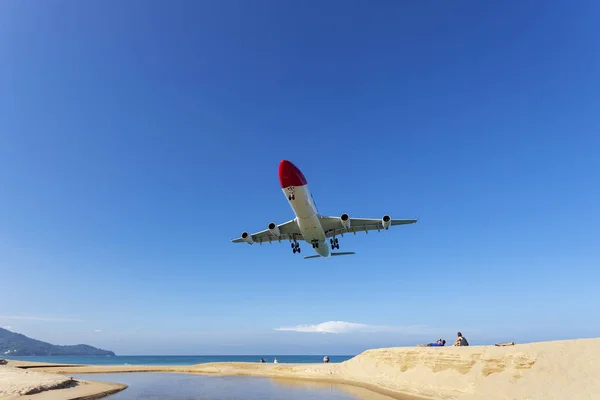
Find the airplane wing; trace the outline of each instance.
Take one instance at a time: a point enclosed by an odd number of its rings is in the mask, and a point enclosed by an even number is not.
[[[374,230],[380,231],[380,230],[385,229],[381,218],[349,218],[350,226],[346,228],[342,223],[340,217],[321,216],[320,220],[327,238],[332,236],[350,232],[354,233],[359,232],[366,232]],[[391,219],[389,222],[389,226],[395,226],[416,223],[418,219]]]
[[[267,242],[286,240],[302,240],[303,237],[295,219],[275,226],[279,231],[279,236],[277,236],[275,230],[266,229],[252,234],[248,234],[246,238],[242,237],[248,233],[244,232],[241,237],[231,240],[234,243],[248,243],[250,244],[257,243],[261,244]]]

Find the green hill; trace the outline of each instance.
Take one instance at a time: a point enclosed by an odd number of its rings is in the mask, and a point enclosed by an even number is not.
[[[71,345],[55,345],[30,338],[22,334],[16,333],[0,328],[0,356],[78,356],[114,356],[115,352],[99,349],[85,344]]]

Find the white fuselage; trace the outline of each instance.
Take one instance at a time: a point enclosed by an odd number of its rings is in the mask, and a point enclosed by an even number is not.
[[[328,257],[331,255],[330,250],[324,230],[320,222],[318,212],[307,184],[301,186],[292,186],[282,189],[284,194],[296,216],[296,221],[305,241],[311,244],[314,242],[318,243],[318,247],[313,248],[321,257]],[[293,194],[293,198],[288,197]]]

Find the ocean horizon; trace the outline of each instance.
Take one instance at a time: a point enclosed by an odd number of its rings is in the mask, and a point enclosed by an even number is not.
[[[198,356],[186,355],[182,356],[150,355],[140,355],[128,356],[124,355],[110,356],[17,356],[3,355],[8,360],[17,360],[24,361],[66,364],[109,365],[191,365],[218,362],[260,362],[261,358],[265,359],[267,363],[273,363],[275,358],[281,363],[291,363],[295,364],[310,363],[322,363],[324,355],[210,355]],[[342,362],[351,359],[355,355],[328,355],[330,362],[333,363]]]

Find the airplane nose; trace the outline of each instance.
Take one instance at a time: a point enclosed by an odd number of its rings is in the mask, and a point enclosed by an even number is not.
[[[282,188],[286,188],[290,186],[301,186],[306,185],[307,181],[301,171],[291,162],[287,160],[282,160],[279,165],[279,177],[280,183]]]

